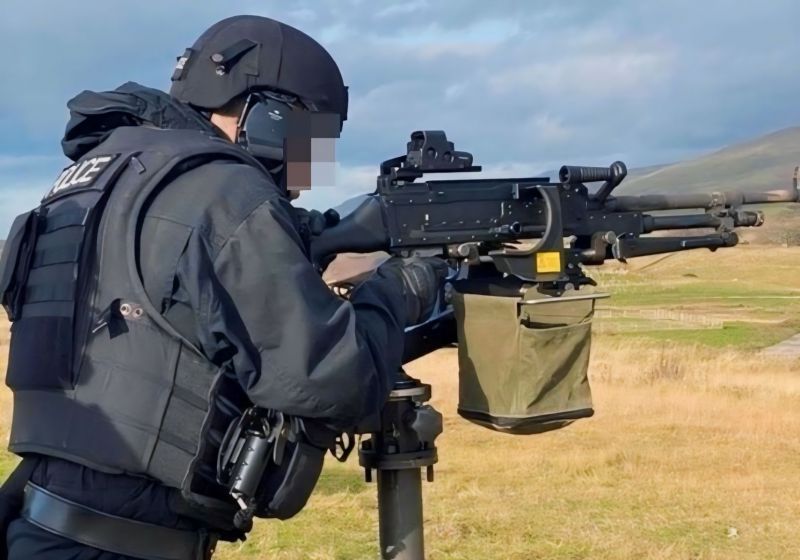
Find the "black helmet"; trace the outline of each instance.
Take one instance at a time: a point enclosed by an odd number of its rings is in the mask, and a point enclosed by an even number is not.
[[[245,15],[227,18],[213,25],[179,58],[172,79],[171,96],[201,109],[211,110],[222,107],[235,98],[247,92],[263,90],[292,94],[322,112],[338,113],[343,121],[347,118],[348,92],[336,63],[327,51],[311,37],[290,26],[265,17]]]

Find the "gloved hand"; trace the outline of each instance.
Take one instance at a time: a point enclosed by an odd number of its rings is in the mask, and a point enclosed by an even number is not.
[[[338,212],[332,209],[327,210],[323,213],[316,210],[308,210],[301,208],[294,208],[295,212],[301,228],[305,229],[309,235],[316,236],[320,234],[326,229],[334,226],[338,224],[340,219]]]
[[[316,210],[309,210],[293,207],[294,215],[300,236],[304,244],[307,253],[310,253],[313,238],[320,235],[326,229],[332,227],[338,224],[340,219],[339,213],[332,209],[327,210],[323,213]],[[333,255],[324,262],[316,263],[320,273],[324,271],[336,255]]]
[[[440,290],[448,274],[448,265],[442,260],[435,257],[422,257],[400,258],[396,257],[388,260],[378,268],[378,273],[385,276],[392,276],[399,280],[403,287],[403,295],[405,299],[407,310],[407,325],[415,325],[423,322],[431,316]]]

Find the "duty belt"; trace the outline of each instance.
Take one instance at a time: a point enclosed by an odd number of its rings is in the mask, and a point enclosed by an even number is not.
[[[85,545],[105,551],[144,560],[205,560],[211,557],[217,539],[205,531],[184,531],[129,519],[98,511],[68,500],[29,482],[25,487],[22,517],[31,523],[45,530]]]

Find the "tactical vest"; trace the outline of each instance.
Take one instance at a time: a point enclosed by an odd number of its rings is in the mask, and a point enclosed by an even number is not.
[[[17,454],[36,453],[67,459],[101,471],[151,477],[180,491],[187,502],[226,517],[236,509],[216,480],[218,450],[227,427],[250,403],[232,373],[212,363],[160,315],[145,293],[137,263],[138,230],[148,201],[177,175],[213,160],[233,160],[258,166],[241,148],[202,132],[127,127],[115,130],[107,140],[62,173],[38,209],[16,218],[0,264],[0,296],[13,324],[6,384],[14,391],[14,410],[9,449]],[[172,235],[164,236],[165,252],[179,255],[189,238],[191,227],[176,227]]]

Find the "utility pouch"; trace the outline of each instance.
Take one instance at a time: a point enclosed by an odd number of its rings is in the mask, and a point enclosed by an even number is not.
[[[0,303],[4,308],[10,321],[15,321],[20,315],[23,300],[24,290],[31,263],[31,257],[34,249],[39,215],[37,211],[31,211],[17,217],[13,223],[0,258]]]
[[[255,512],[256,517],[287,519],[299,513],[306,504],[312,493],[321,474],[326,450],[318,448],[301,440],[287,446],[287,452],[281,465],[276,465],[275,472],[269,472],[262,481],[261,496]]]
[[[8,283],[4,282],[3,302],[13,323],[11,329],[11,341],[6,382],[14,390],[45,389],[72,389],[74,380],[72,364],[75,302],[81,285],[82,271],[79,264],[86,237],[88,209],[75,207],[67,202],[61,202],[53,208],[45,207],[17,218],[21,224],[26,223],[21,241],[14,241],[8,253],[10,265],[13,261],[14,273],[8,273],[5,269],[2,274],[14,278]]]
[[[217,466],[217,481],[225,487],[241,508],[234,520],[234,526],[245,532],[249,531],[254,517],[287,519],[299,513],[307,502],[320,476],[326,451],[333,445],[334,435],[323,428],[317,428],[308,421],[272,410],[254,407],[249,409],[229,427],[221,445]]]
[[[87,270],[94,248],[96,227],[115,176],[125,168],[129,158],[119,158],[119,153],[82,160],[64,170],[37,209],[15,219],[8,247],[4,252],[0,289],[3,304],[13,320],[6,383],[13,390],[69,390],[74,388],[74,371],[76,310],[87,287]]]
[[[593,416],[591,392],[587,376],[591,337],[591,327],[595,299],[602,296],[581,291],[580,295],[554,297],[543,295],[533,288],[502,291],[483,288],[466,281],[456,283],[452,302],[457,320],[459,369],[459,414],[466,419],[493,430],[514,434],[535,434],[565,427],[575,420]]]

